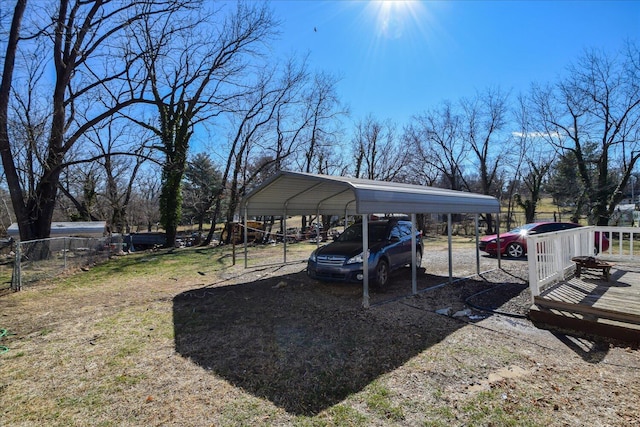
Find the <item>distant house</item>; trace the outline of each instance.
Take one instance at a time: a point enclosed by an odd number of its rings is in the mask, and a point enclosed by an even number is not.
[[[106,221],[91,221],[89,222],[52,222],[51,227],[50,237],[102,237],[107,234]],[[17,223],[13,223],[7,230],[8,236],[15,238],[19,238],[19,229]]]
[[[614,226],[631,226],[640,227],[640,214],[639,205],[629,204],[619,204],[616,208],[611,218],[610,217],[609,225]]]

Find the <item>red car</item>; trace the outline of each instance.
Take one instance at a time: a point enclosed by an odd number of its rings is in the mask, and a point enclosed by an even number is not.
[[[500,243],[501,255],[516,258],[524,257],[527,251],[526,238],[528,235],[545,233],[559,231],[581,227],[581,224],[557,222],[539,222],[537,223],[529,223],[511,230],[506,233],[500,234]],[[479,249],[493,256],[497,255],[497,234],[482,237],[479,245]],[[606,251],[610,245],[606,235],[602,235],[602,250]],[[594,250],[597,252],[601,249],[599,247],[600,241],[600,233],[596,233]]]

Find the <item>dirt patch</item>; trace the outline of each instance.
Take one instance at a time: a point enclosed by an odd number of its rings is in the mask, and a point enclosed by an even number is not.
[[[639,397],[640,351],[603,341],[596,342],[536,329],[524,316],[530,303],[526,279],[526,262],[506,262],[505,268],[474,276],[475,265],[458,262],[452,279],[436,272],[448,269],[436,263],[439,255],[430,254],[419,276],[419,293],[411,296],[411,274],[408,268],[394,275],[391,287],[371,294],[371,307],[363,310],[361,286],[318,282],[307,278],[303,262],[284,266],[208,268],[183,266],[167,274],[159,266],[145,276],[118,281],[119,267],[104,284],[89,287],[52,285],[0,297],[1,323],[13,333],[0,343],[11,349],[0,358],[0,404],[4,421],[16,425],[279,425],[631,425],[640,423]],[[144,262],[159,262],[161,254]],[[165,264],[175,266],[178,261],[171,259]],[[497,261],[483,258],[485,264]]]

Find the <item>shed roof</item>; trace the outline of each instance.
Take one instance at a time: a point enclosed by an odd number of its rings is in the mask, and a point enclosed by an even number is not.
[[[490,196],[418,185],[335,176],[286,171],[279,172],[245,196],[243,204],[247,216],[268,215],[302,215],[316,212],[339,215],[348,214],[398,213],[499,213],[500,207],[498,200]]]
[[[93,237],[101,237],[105,235],[106,221],[79,221],[77,222],[52,222],[51,225],[50,237],[70,236]],[[7,230],[7,234],[12,237],[20,237],[19,228],[17,223],[13,223]]]

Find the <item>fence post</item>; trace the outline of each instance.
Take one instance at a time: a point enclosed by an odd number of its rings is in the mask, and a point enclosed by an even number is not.
[[[15,255],[13,272],[12,279],[11,288],[15,291],[19,291],[22,289],[21,274],[21,270],[20,266],[21,262],[21,243],[18,239],[15,244]]]

